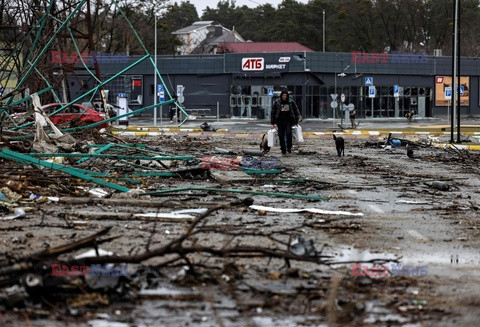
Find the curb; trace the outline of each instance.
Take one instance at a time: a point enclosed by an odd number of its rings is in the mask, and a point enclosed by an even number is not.
[[[198,136],[205,135],[219,137],[239,137],[243,138],[256,137],[262,137],[263,133],[228,133],[228,130],[220,130],[217,132],[205,132],[200,129],[167,129],[163,128],[155,130],[142,128],[127,130],[119,130],[117,129],[112,131],[113,134],[121,136],[155,136],[170,135],[174,132],[184,134],[188,134],[194,136]],[[314,138],[329,135],[334,135],[369,136],[376,136],[392,134],[393,135],[443,135],[448,136],[451,132],[413,132],[391,131],[363,131],[341,132],[332,132],[302,132],[303,136],[309,138]],[[476,135],[480,136],[480,132],[463,132],[462,135]]]
[[[474,145],[448,144],[432,144],[434,147],[443,149],[450,148],[462,150],[479,151],[480,151],[480,145]]]
[[[256,139],[260,140],[264,133],[228,133],[198,132],[189,132],[183,128],[179,134],[182,136],[189,136],[196,137],[203,136],[227,138],[250,139]],[[112,134],[120,136],[162,136],[173,135],[173,133],[142,131],[113,131]],[[353,133],[348,133],[340,132],[335,134],[356,136],[363,135],[373,136],[386,135],[389,133],[400,135],[406,133],[395,131],[387,131],[383,132],[377,131],[353,131]],[[463,145],[441,144],[434,144],[431,146],[438,148],[454,148],[463,150],[480,151],[480,145]],[[312,139],[325,137],[334,133],[330,132],[304,132],[303,134],[304,138],[308,138]],[[422,132],[420,133],[413,133],[411,134],[430,135],[434,135],[439,133]],[[480,132],[474,132],[475,135],[480,135]],[[443,135],[449,135],[449,133]]]
[[[115,128],[114,131],[137,131],[146,132],[150,131],[157,132],[200,132],[204,131],[200,128],[196,128],[174,127],[147,127],[133,126],[129,126],[131,127],[121,128]],[[220,128],[216,131],[223,132],[228,132],[228,129],[222,128]]]
[[[366,135],[373,136],[393,134],[402,135],[450,135],[450,132],[445,132],[441,131],[437,132],[411,131],[397,131],[393,130],[391,131],[381,130],[377,131],[371,130],[372,131],[360,130],[350,131],[334,132],[336,133],[330,132],[303,132],[303,134],[327,135],[335,134],[346,135]],[[466,132],[468,131],[460,133],[466,135],[479,135],[480,137],[480,132]]]

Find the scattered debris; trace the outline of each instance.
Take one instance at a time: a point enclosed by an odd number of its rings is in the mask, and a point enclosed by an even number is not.
[[[286,208],[277,208],[255,205],[251,205],[250,208],[256,210],[260,210],[268,212],[285,213],[297,213],[304,212],[320,214],[327,215],[335,215],[356,216],[363,216],[364,214],[360,212],[359,212],[335,211],[326,210],[315,208],[294,209]]]

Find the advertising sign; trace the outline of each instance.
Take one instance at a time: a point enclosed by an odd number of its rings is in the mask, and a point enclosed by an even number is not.
[[[437,76],[435,80],[436,80],[435,87],[435,106],[448,106],[449,101],[446,97],[446,90],[452,90],[452,80],[451,76]],[[461,91],[460,94],[460,106],[469,106],[469,90],[470,86],[469,81],[469,77],[467,76],[460,77],[460,92],[463,87],[463,95]],[[442,81],[442,84],[437,82]],[[458,97],[458,91],[456,95]]]

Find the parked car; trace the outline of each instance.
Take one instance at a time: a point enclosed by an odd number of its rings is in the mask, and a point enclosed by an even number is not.
[[[104,111],[102,103],[100,100],[95,100],[91,102],[84,102],[81,104],[96,111],[103,113]],[[115,117],[118,115],[119,109],[121,109],[122,108],[118,106],[113,104],[107,103],[107,108],[109,115],[110,118]]]
[[[48,118],[56,125],[71,122],[74,120],[78,120],[88,125],[94,123],[101,121],[105,119],[105,114],[96,111],[83,105],[79,104],[73,104],[62,111]],[[42,107],[42,108],[46,114],[50,114],[58,109],[65,104],[56,103],[52,103]],[[99,128],[103,128],[108,126],[108,122],[99,126]]]

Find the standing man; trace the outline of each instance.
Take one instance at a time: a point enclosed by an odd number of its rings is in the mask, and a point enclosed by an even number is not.
[[[292,142],[292,127],[302,120],[299,110],[297,106],[293,100],[291,100],[287,91],[283,90],[280,95],[280,99],[275,102],[272,108],[271,117],[271,123],[273,130],[277,124],[279,138],[282,154],[286,155],[287,151],[291,154]]]

